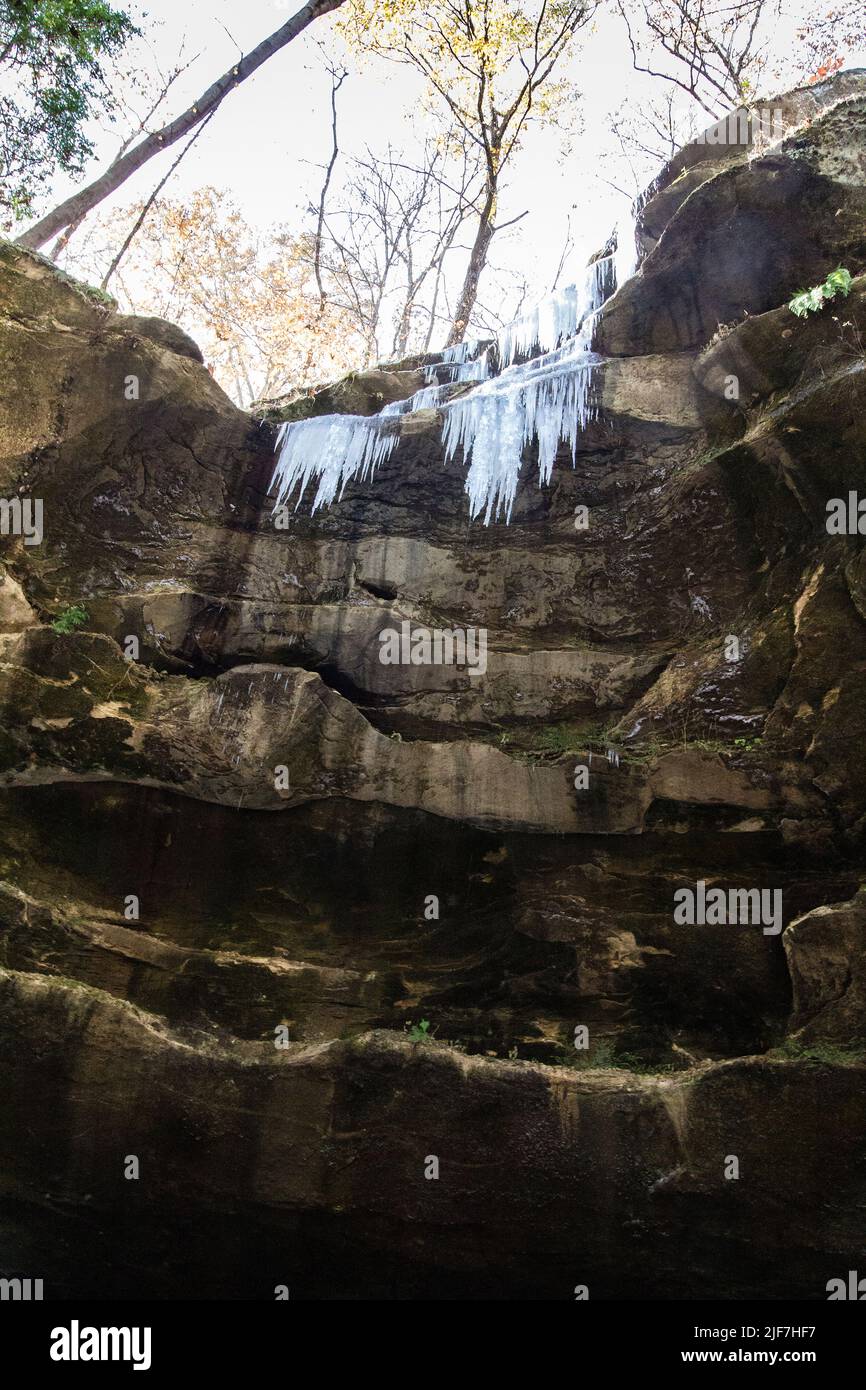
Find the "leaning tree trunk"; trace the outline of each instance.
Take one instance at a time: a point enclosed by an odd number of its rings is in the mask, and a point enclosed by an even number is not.
[[[453,346],[463,341],[477,298],[479,282],[496,229],[494,221],[496,202],[496,187],[488,187],[466,273],[447,342],[447,346]]]
[[[99,178],[61,203],[17,239],[17,244],[35,250],[85,215],[114,191],[149,160],[193,130],[214,112],[227,94],[253,73],[316,19],[338,8],[345,0],[312,0],[210,86],[204,94],[183,113],[160,130],[147,136],[137,145],[109,166]]]

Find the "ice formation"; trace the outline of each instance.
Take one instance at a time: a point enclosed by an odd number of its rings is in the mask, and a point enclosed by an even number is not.
[[[561,439],[569,440],[574,457],[578,435],[595,412],[591,391],[592,370],[600,358],[587,348],[588,335],[583,334],[573,343],[521,365],[509,366],[498,376],[445,407],[443,438],[446,460],[453,457],[459,446],[470,465],[465,483],[473,518],[483,510],[485,523],[503,514],[511,515],[524,447],[537,438],[539,481],[547,483]]]
[[[490,375],[490,349],[475,340],[457,344],[442,351],[439,362],[429,365],[424,372],[428,382],[440,380],[443,366],[448,369],[448,383],[477,382],[487,380]]]
[[[278,460],[272,484],[277,486],[275,509],[283,504],[296,485],[300,484],[299,501],[311,478],[318,478],[318,487],[312,506],[312,511],[340,496],[347,482],[356,477],[363,479],[391,454],[400,435],[397,428],[382,426],[382,416],[327,415],[298,422],[283,423],[277,437]]]
[[[469,382],[479,382],[487,380],[491,376],[490,363],[490,352],[486,347],[475,359],[458,364],[454,372],[453,380],[458,383]]]
[[[443,389],[442,385],[429,385],[422,388],[406,399],[387,404],[379,413],[381,417],[397,416],[437,406]]]
[[[603,303],[634,271],[637,257],[633,227],[618,227],[616,251],[589,264],[583,284],[560,289],[498,334],[495,343],[464,342],[445,349],[426,372],[427,385],[406,400],[386,405],[375,417],[332,415],[284,424],[278,433],[274,480],[280,507],[298,486],[297,507],[310,480],[318,481],[312,511],[340,496],[349,479],[366,477],[392,453],[400,434],[395,417],[433,406],[442,409],[445,457],[450,460],[460,448],[468,465],[466,484],[472,517],[483,513],[485,523],[511,515],[524,449],[537,440],[539,481],[547,483],[561,442],[568,441],[574,458],[580,432],[598,411],[593,392],[593,374],[600,357],[592,351],[593,332]],[[442,401],[444,387],[462,381],[475,387],[455,400]]]
[[[483,510],[485,524],[502,515],[510,519],[525,445],[537,439],[539,481],[548,482],[560,441],[569,441],[574,459],[578,435],[596,412],[591,389],[593,370],[600,358],[590,348],[599,309],[614,287],[612,255],[590,264],[581,291],[574,286],[556,293],[501,334],[498,347],[504,364],[500,374],[446,407],[443,433],[446,461],[462,446],[464,459],[470,464],[465,485],[473,518]],[[517,365],[513,359],[537,348],[543,348],[542,355]]]
[[[613,256],[605,256],[591,263],[587,269],[584,286],[580,289],[575,284],[555,291],[526,314],[499,332],[497,339],[500,360],[503,367],[511,365],[516,358],[530,356],[537,348],[543,353],[548,353],[564,341],[575,337],[587,313],[598,308],[615,289]]]

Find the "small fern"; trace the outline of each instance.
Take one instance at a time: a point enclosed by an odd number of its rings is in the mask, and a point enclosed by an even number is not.
[[[822,309],[825,302],[834,298],[840,293],[846,298],[850,291],[852,280],[851,274],[847,269],[840,267],[828,275],[824,282],[808,290],[799,292],[788,304],[788,308],[797,316],[803,318]]]
[[[86,609],[80,605],[70,605],[63,610],[51,624],[53,631],[60,634],[70,633],[87,621],[89,615]]]

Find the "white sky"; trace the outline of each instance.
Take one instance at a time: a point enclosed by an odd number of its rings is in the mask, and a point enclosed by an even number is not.
[[[230,95],[168,184],[165,193],[176,198],[207,182],[229,189],[250,222],[266,226],[279,221],[294,225],[321,182],[320,166],[330,155],[330,85],[315,38],[329,40],[335,27],[331,16],[316,22]],[[573,65],[583,93],[581,108],[587,134],[565,158],[557,132],[531,133],[510,170],[501,208],[502,222],[528,209],[518,231],[502,234],[513,244],[511,254],[527,260],[527,272],[553,273],[562,247],[568,206],[576,205],[577,265],[605,240],[626,200],[610,191],[599,176],[597,138],[607,114],[640,81],[632,71],[620,22],[605,16],[591,37],[591,60]],[[298,0],[149,0],[141,22],[162,65],[170,67],[183,41],[187,55],[202,55],[173,88],[172,112],[182,109],[237,58],[238,49],[247,52],[298,8]],[[359,71],[355,65],[339,94],[341,143],[347,154],[410,141],[411,134],[401,113],[417,108],[424,91],[422,79],[406,67],[369,59]],[[107,207],[125,204],[147,195],[178,151],[177,145],[126,183]],[[111,156],[119,140],[110,132],[97,141],[99,151]],[[509,250],[499,243],[492,260],[505,260]],[[73,190],[71,184],[57,183],[57,198]]]
[[[578,110],[584,124],[567,147],[557,132],[531,132],[510,170],[499,213],[503,222],[528,208],[528,216],[494,243],[491,263],[512,266],[527,276],[537,294],[546,292],[559,259],[570,206],[575,247],[569,261],[571,278],[607,236],[628,201],[605,184],[605,176],[623,176],[614,165],[606,118],[627,96],[638,101],[660,85],[634,72],[622,21],[608,7],[586,36],[569,69],[582,95]],[[330,147],[329,81],[316,40],[329,40],[334,30],[333,16],[319,20],[230,95],[165,188],[166,196],[179,197],[208,182],[229,191],[250,223],[263,229],[279,221],[297,229],[306,205],[316,195]],[[183,42],[187,56],[201,55],[172,91],[171,115],[181,110],[236,59],[239,51],[248,52],[299,7],[299,0],[152,0],[136,13],[162,66],[171,67]],[[341,143],[346,153],[408,144],[413,138],[402,113],[417,110],[423,91],[421,79],[407,68],[371,59],[360,66],[355,61],[339,95]],[[179,150],[176,145],[129,180],[106,207],[122,205],[146,197]],[[97,133],[98,154],[112,157],[118,142],[117,132]],[[72,185],[59,183],[46,206],[71,191]],[[787,46],[793,22],[776,36],[780,49]],[[846,67],[866,62],[863,54],[852,56]],[[810,12],[816,0],[794,0]]]

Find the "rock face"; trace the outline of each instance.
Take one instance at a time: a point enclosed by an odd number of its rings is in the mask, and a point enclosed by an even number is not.
[[[390,458],[330,509],[275,518],[269,497],[277,419],[336,410],[367,416],[423,384],[417,361],[354,377],[309,400],[242,413],[220,392],[185,334],[160,321],[129,318],[34,255],[0,245],[0,489],[4,526],[0,595],[0,1089],[2,1273],[44,1278],[48,1296],[269,1298],[284,1283],[297,1298],[569,1298],[584,1284],[593,1298],[824,1298],[827,1281],[855,1267],[866,1241],[866,985],[863,974],[866,777],[866,577],[855,493],[866,477],[866,74],[851,74],[783,99],[785,135],[764,150],[690,146],[658,178],[640,208],[641,269],[609,302],[599,327],[598,416],[539,489],[530,447],[510,526],[469,524],[460,460],[444,464],[438,411],[394,417],[401,436]],[[383,664],[382,633],[484,632],[484,661]],[[842,263],[854,277],[851,294],[801,322],[784,305]],[[676,913],[682,889],[749,904],[746,917]],[[853,509],[853,526],[827,529],[833,498]]]
[[[827,1038],[845,1044],[855,1040],[863,1041],[866,1009],[866,903],[862,887],[856,898],[846,904],[821,906],[793,922],[784,934],[793,990],[793,1010],[790,1027],[796,1039],[804,1043]]]

